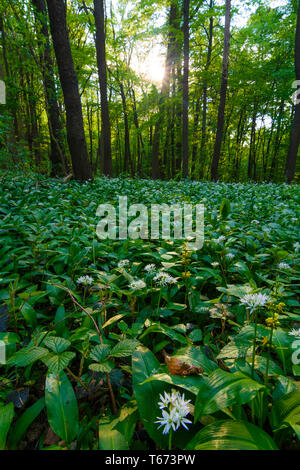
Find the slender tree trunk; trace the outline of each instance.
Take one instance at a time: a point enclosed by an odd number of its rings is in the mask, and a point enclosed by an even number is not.
[[[178,28],[178,11],[177,4],[173,1],[171,4],[169,15],[169,30],[167,51],[164,75],[162,85],[159,103],[159,109],[154,131],[152,145],[152,178],[158,178],[161,176],[160,161],[159,157],[160,153],[160,142],[163,120],[165,112],[165,103],[169,93],[171,69],[174,62],[174,49],[176,49],[176,34],[174,30]]]
[[[42,35],[45,41],[39,41],[40,53],[40,61],[42,73],[47,113],[50,138],[50,150],[51,172],[51,176],[60,175],[65,174],[67,165],[64,153],[64,149],[62,133],[62,126],[60,120],[55,83],[49,36],[47,20],[47,9],[45,0],[32,0],[37,28],[37,34],[39,38],[39,31]]]
[[[205,68],[205,72],[203,84],[203,93],[202,116],[202,127],[200,149],[200,165],[199,178],[201,179],[203,178],[204,162],[206,155],[205,156],[206,146],[206,142],[207,112],[207,100],[208,78],[208,73],[210,66],[211,62],[212,48],[213,41],[214,21],[214,17],[210,16],[209,28],[208,45],[206,63]],[[212,15],[212,10],[214,6],[214,1],[210,0],[210,4],[209,9],[211,15]]]
[[[132,162],[130,146],[130,138],[129,129],[128,118],[126,100],[124,89],[124,87],[121,81],[119,79],[119,85],[122,103],[123,110],[124,124],[125,138],[124,159],[124,172],[128,171],[130,165],[131,170],[131,174],[133,177],[134,173],[134,170]]]
[[[87,149],[84,131],[82,110],[77,77],[74,66],[69,39],[66,20],[66,5],[64,0],[47,0],[51,33],[59,72],[60,80],[63,92],[66,111],[67,129],[67,138],[71,156],[74,176],[77,179],[83,181],[88,179],[92,179],[92,174]]]
[[[278,122],[275,139],[273,155],[271,164],[269,180],[273,180],[275,175],[275,172],[277,164],[277,159],[280,145],[280,141],[281,127],[284,109],[284,100],[282,99],[279,110],[278,121]]]
[[[228,77],[229,59],[230,37],[231,8],[231,0],[226,0],[225,17],[224,45],[223,54],[222,78],[221,82],[220,95],[220,99],[218,113],[217,130],[211,167],[211,181],[218,181],[218,168],[221,150],[224,123],[224,119],[226,100]]]
[[[252,175],[252,171],[254,163],[255,157],[255,145],[256,129],[257,109],[257,103],[255,103],[254,108],[252,120],[250,144],[248,162],[248,170],[247,174],[249,179],[251,179]]]
[[[183,25],[184,45],[184,60],[183,71],[182,88],[183,92],[182,107],[182,139],[183,161],[183,170],[182,174],[183,178],[187,178],[189,171],[189,144],[188,119],[189,97],[189,16],[190,0],[184,0],[183,7],[183,11],[184,21]]]
[[[199,120],[200,112],[200,96],[196,101],[194,112],[193,134],[192,157],[192,164],[191,173],[192,177],[195,177],[196,160],[198,144],[197,139],[197,133]]]
[[[300,101],[298,98],[298,103],[295,104],[295,109],[293,122],[291,131],[290,142],[289,148],[286,161],[285,172],[285,178],[287,183],[289,183],[294,179],[296,166],[297,157],[300,139]],[[296,29],[295,46],[295,68],[296,80],[300,80],[300,0],[298,0],[297,23]]]
[[[108,176],[112,176],[112,166],[111,143],[111,132],[109,111],[107,95],[107,80],[106,61],[105,42],[106,40],[104,14],[104,0],[94,0],[94,14],[96,29],[96,38],[95,40],[97,56],[98,73],[99,77],[101,102],[101,121],[102,127],[101,131],[103,148],[103,173]]]

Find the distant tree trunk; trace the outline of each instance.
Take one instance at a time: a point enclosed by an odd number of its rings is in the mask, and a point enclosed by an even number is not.
[[[277,164],[277,160],[280,144],[280,138],[282,121],[284,109],[284,101],[282,98],[280,105],[278,115],[278,122],[275,139],[273,155],[271,165],[270,171],[269,180],[273,180],[275,176],[275,172]]]
[[[183,0],[183,14],[184,20],[183,25],[184,47],[183,45],[184,55],[183,75],[182,84],[183,95],[182,100],[182,139],[183,161],[183,170],[182,174],[183,178],[187,178],[189,171],[189,145],[188,118],[189,96],[189,29],[189,16],[190,0]]]
[[[128,171],[130,165],[131,170],[131,174],[133,177],[134,173],[134,170],[132,162],[130,146],[130,140],[129,129],[128,118],[126,100],[123,83],[118,79],[119,81],[119,85],[122,103],[123,110],[124,124],[125,139],[124,158],[124,172]]]
[[[218,113],[217,130],[211,167],[211,180],[215,182],[218,178],[218,168],[220,156],[223,132],[227,89],[228,77],[229,59],[230,37],[231,8],[231,0],[226,0],[225,15],[224,47],[223,52],[223,57],[222,76],[220,92],[220,99]]]
[[[285,172],[285,178],[287,183],[289,183],[294,179],[296,166],[297,157],[300,139],[300,101],[298,98],[298,102],[295,105],[294,117],[291,131],[290,142],[288,153],[286,161]],[[298,0],[297,24],[296,28],[295,47],[295,68],[296,80],[300,80],[300,0]]]
[[[164,115],[165,113],[165,102],[168,96],[170,84],[170,77],[172,65],[174,62],[174,48],[176,48],[176,44],[175,29],[178,29],[178,11],[177,4],[173,1],[170,6],[169,19],[169,30],[167,51],[164,74],[161,91],[159,102],[159,109],[154,131],[152,143],[152,178],[158,178],[161,176],[159,155],[160,153],[160,140]]]
[[[107,80],[106,61],[105,42],[106,40],[104,14],[104,0],[94,0],[94,14],[96,29],[96,38],[95,40],[97,56],[98,73],[100,86],[101,106],[101,122],[102,126],[101,133],[103,149],[103,173],[108,176],[112,176],[112,166],[111,143],[111,133],[109,111],[107,95]]]
[[[256,129],[257,109],[257,103],[255,103],[254,108],[252,120],[251,131],[250,144],[248,162],[248,171],[247,173],[249,180],[252,176],[252,171],[254,164],[256,156],[255,153],[255,147]]]
[[[200,114],[200,96],[196,101],[194,112],[193,134],[192,157],[192,164],[191,173],[192,177],[195,177],[196,160],[198,144],[197,139],[197,132]]]
[[[64,148],[62,134],[62,128],[60,120],[55,84],[53,65],[51,57],[51,53],[49,35],[47,20],[47,9],[45,0],[32,0],[37,28],[37,34],[39,38],[39,29],[45,41],[39,41],[40,51],[40,61],[42,72],[45,97],[48,119],[48,123],[50,138],[50,144],[51,148],[50,152],[51,170],[51,176],[62,175],[66,173],[66,159],[64,153]]]
[[[205,72],[203,84],[203,93],[202,116],[202,128],[200,150],[200,167],[199,178],[202,179],[203,177],[204,164],[206,145],[206,141],[207,107],[207,99],[208,77],[208,73],[211,62],[212,47],[213,41],[214,21],[214,17],[210,16],[209,28],[208,45],[206,63],[205,68]],[[211,16],[212,14],[212,10],[214,5],[214,1],[210,0],[210,4],[209,9]]]
[[[84,130],[81,102],[79,92],[77,76],[74,67],[66,21],[66,5],[64,0],[47,0],[51,32],[59,73],[64,99],[66,111],[67,139],[72,161],[73,172],[76,179],[83,181],[92,178],[91,166],[89,161]]]

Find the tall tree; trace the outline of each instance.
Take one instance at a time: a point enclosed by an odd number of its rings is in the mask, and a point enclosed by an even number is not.
[[[58,68],[62,90],[63,91],[66,113],[67,139],[72,161],[73,174],[76,179],[83,181],[92,178],[91,166],[89,161],[83,123],[82,109],[77,77],[74,66],[67,27],[66,6],[64,0],[47,0],[51,32]]]
[[[66,159],[64,153],[64,148],[62,134],[62,126],[60,121],[59,110],[57,99],[53,66],[51,55],[48,26],[47,21],[47,10],[45,0],[32,0],[37,28],[37,35],[39,43],[40,55],[40,61],[43,79],[43,83],[48,119],[48,124],[50,136],[50,143],[51,147],[50,151],[51,171],[51,176],[60,175],[64,174],[66,170]],[[39,39],[41,33],[43,40]]]
[[[162,129],[163,120],[165,115],[166,101],[168,97],[170,88],[170,83],[172,67],[174,68],[176,62],[178,43],[177,39],[179,26],[178,23],[178,9],[176,1],[172,1],[169,13],[169,21],[168,23],[169,27],[167,51],[164,74],[159,101],[159,109],[154,131],[152,146],[152,178],[158,178],[161,176],[160,161],[159,157],[160,153],[160,140]]]
[[[297,157],[300,139],[300,102],[299,97],[295,103],[294,116],[290,138],[290,143],[286,161],[285,172],[285,178],[287,183],[289,183],[294,179],[296,166]],[[294,53],[295,67],[296,80],[299,81],[300,79],[300,0],[298,0],[297,21],[295,43],[295,49]]]
[[[101,139],[103,147],[103,173],[108,176],[112,176],[112,166],[111,143],[111,132],[109,111],[107,95],[107,81],[106,58],[105,44],[106,40],[104,13],[104,0],[94,0],[94,14],[96,29],[96,35],[95,39],[97,56],[98,73],[100,86],[101,108]]]
[[[223,56],[222,75],[220,93],[220,97],[218,113],[217,128],[213,157],[211,167],[211,180],[215,182],[218,178],[218,168],[220,157],[223,133],[227,89],[228,77],[229,59],[230,37],[231,8],[231,0],[226,0],[225,9],[225,22],[224,39]]]
[[[189,97],[189,14],[190,0],[183,0],[183,29],[184,43],[183,47],[184,57],[183,71],[182,88],[182,97],[183,95],[182,104],[182,140],[183,162],[183,178],[187,178],[189,171],[189,150],[188,119]]]

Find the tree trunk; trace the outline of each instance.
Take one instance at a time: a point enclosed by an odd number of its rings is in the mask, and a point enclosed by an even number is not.
[[[188,118],[189,96],[189,32],[189,16],[190,0],[184,0],[183,9],[184,22],[183,24],[184,46],[184,60],[183,71],[182,88],[183,92],[182,103],[182,140],[183,162],[183,178],[187,178],[189,171],[189,147],[188,124]]]
[[[206,145],[206,141],[207,107],[207,99],[208,77],[208,73],[211,61],[212,47],[213,42],[214,20],[212,14],[212,10],[214,6],[214,1],[210,0],[210,4],[209,8],[210,14],[209,32],[208,43],[207,55],[205,68],[205,72],[203,84],[203,93],[202,116],[202,128],[200,150],[200,167],[199,178],[202,180],[204,171],[204,165]]]
[[[224,45],[223,54],[222,78],[221,82],[220,95],[220,99],[218,113],[217,130],[211,167],[211,181],[218,181],[218,168],[220,156],[223,132],[227,89],[228,77],[229,59],[230,37],[231,6],[231,0],[226,0],[225,17]]]
[[[53,65],[51,57],[51,53],[47,20],[47,10],[45,0],[31,0],[34,7],[35,20],[37,27],[37,37],[41,33],[45,41],[39,41],[40,53],[40,61],[42,73],[47,113],[50,138],[50,146],[51,176],[62,175],[66,172],[66,159],[64,153],[64,148],[62,134],[62,128],[59,115],[59,111],[56,92]]]
[[[285,178],[287,183],[289,183],[294,179],[296,166],[297,157],[300,139],[300,101],[298,98],[298,103],[295,104],[295,109],[293,122],[291,132],[289,149],[286,161],[285,172]],[[297,24],[296,28],[295,47],[295,68],[296,80],[300,80],[300,0],[298,0]]]
[[[104,0],[94,0],[94,14],[96,29],[96,38],[95,40],[97,56],[98,73],[100,86],[101,106],[101,123],[102,127],[101,131],[103,150],[103,173],[108,176],[112,176],[112,166],[111,143],[111,132],[107,92],[107,83],[106,60],[105,44],[106,38],[105,32],[104,11]]]
[[[169,93],[171,71],[174,60],[176,45],[176,34],[174,30],[178,28],[178,11],[177,4],[173,1],[171,4],[169,15],[169,30],[167,51],[164,75],[163,79],[159,104],[159,109],[153,136],[152,155],[152,178],[158,178],[161,176],[159,155],[160,153],[160,140],[164,115],[165,113],[165,102]]]
[[[82,110],[77,77],[74,66],[69,39],[66,20],[66,6],[64,0],[47,0],[51,32],[59,73],[64,99],[66,111],[67,131],[67,139],[72,161],[73,172],[76,179],[83,181],[88,179],[92,179],[92,174],[90,164],[88,157],[86,142],[84,131]]]

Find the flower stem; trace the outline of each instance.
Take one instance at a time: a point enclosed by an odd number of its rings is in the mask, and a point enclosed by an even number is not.
[[[272,324],[270,335],[270,338],[268,348],[268,353],[266,367],[265,376],[265,380],[264,381],[266,386],[268,383],[268,375],[269,369],[270,359],[272,344],[273,335],[274,325]],[[274,319],[274,314],[273,317]]]
[[[169,439],[168,448],[169,452],[172,448],[172,431],[173,431],[171,427],[169,434]]]
[[[255,317],[254,321],[255,321],[254,335],[253,344],[252,360],[252,364],[251,377],[252,379],[254,377],[255,361],[256,344],[257,330],[257,315],[256,310],[254,313]]]

